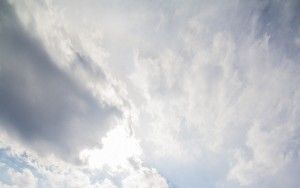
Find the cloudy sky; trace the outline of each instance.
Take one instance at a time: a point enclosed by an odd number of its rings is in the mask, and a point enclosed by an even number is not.
[[[155,0],[151,1],[95,0],[0,0],[0,188],[240,188],[298,188],[300,181],[300,0],[263,0],[183,1]]]

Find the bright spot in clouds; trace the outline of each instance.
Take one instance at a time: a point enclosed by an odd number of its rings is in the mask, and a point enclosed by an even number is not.
[[[88,166],[92,169],[102,168],[107,167],[113,171],[118,171],[118,169],[126,168],[129,164],[130,160],[138,160],[142,153],[138,140],[128,134],[128,132],[122,127],[118,127],[113,130],[107,133],[107,134],[102,140],[102,148],[86,149],[80,152],[80,159],[87,162]]]

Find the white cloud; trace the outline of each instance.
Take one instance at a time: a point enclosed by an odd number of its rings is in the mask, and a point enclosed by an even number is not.
[[[137,140],[132,136],[128,135],[128,132],[122,127],[118,127],[108,133],[106,137],[102,138],[102,148],[88,149],[81,151],[80,156],[81,160],[86,161],[91,169],[95,169],[99,168],[101,169],[106,166],[110,168],[113,171],[118,171],[118,169],[129,165],[129,160],[139,160],[142,153],[141,149]]]
[[[6,173],[7,173],[8,178],[8,182],[5,183],[0,181],[0,186],[4,188],[15,188],[22,187],[35,188],[37,185],[37,181],[35,177],[33,175],[30,170],[26,169],[20,172],[16,171],[13,169],[8,169]]]
[[[165,179],[160,176],[155,170],[143,168],[138,171],[135,171],[133,174],[122,180],[122,184],[124,188],[150,188],[154,187],[161,188],[167,188],[168,186]]]

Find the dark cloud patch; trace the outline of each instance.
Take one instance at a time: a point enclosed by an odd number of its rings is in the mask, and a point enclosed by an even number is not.
[[[300,51],[295,41],[298,36],[299,38],[300,32],[300,1],[296,0],[289,1],[263,1],[264,5],[260,7],[260,12],[256,13],[259,17],[258,18],[258,32],[261,36],[266,34],[270,36],[270,44],[279,49],[283,51],[291,58],[299,59],[299,53]]]
[[[76,57],[73,63],[74,67],[73,65],[74,70],[76,68],[80,68],[90,73],[90,75],[91,75],[103,81],[107,81],[106,75],[105,74],[101,68],[95,66],[92,64],[92,60],[87,56],[78,52],[76,52],[74,51]]]
[[[89,144],[95,144],[98,138],[109,128],[112,119],[119,116],[120,112],[115,107],[99,103],[94,97],[58,68],[45,51],[42,45],[28,33],[23,30],[15,15],[11,6],[2,0],[0,2],[0,116],[1,120],[7,122],[5,128],[15,133],[26,143],[40,152],[46,154],[53,152],[66,159],[74,159],[79,149]]]

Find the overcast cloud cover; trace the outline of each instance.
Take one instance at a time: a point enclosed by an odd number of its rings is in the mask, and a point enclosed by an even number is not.
[[[162,1],[44,0],[0,0],[0,187],[7,188],[58,188],[62,187],[71,188],[223,188],[251,187],[264,188],[299,188],[300,159],[300,0],[248,1],[235,0],[213,1]]]

